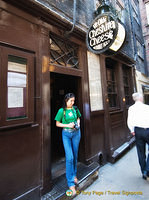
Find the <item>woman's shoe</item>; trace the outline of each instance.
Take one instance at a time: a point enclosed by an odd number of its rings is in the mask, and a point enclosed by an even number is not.
[[[74,197],[76,195],[76,191],[75,186],[72,186],[68,189],[72,190],[73,194]]]

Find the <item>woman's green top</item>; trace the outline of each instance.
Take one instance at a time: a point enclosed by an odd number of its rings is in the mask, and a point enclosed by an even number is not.
[[[64,124],[68,124],[72,122],[76,122],[78,117],[79,119],[81,116],[81,114],[78,108],[75,109],[74,106],[72,109],[68,109],[66,108],[65,110],[62,108],[59,109],[56,115],[55,120],[60,122]],[[66,129],[71,129],[67,127]]]

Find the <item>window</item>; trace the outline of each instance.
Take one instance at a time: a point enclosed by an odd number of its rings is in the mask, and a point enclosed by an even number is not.
[[[95,10],[97,10],[97,9],[100,5],[100,4],[98,0],[94,0]]]
[[[110,4],[111,10],[112,11],[114,15],[118,17],[120,21],[124,22],[124,18],[125,6],[123,0],[110,0]]]
[[[55,36],[51,35],[50,36],[50,64],[61,66],[76,68],[79,68],[78,55],[78,46],[72,43],[68,42],[68,40],[63,40]]]
[[[116,0],[111,0],[109,1],[114,8],[116,5]]]
[[[114,63],[111,62],[111,63],[106,62],[106,69],[107,85],[107,91],[108,95],[109,107],[114,108],[118,107],[118,101],[117,97],[118,99],[117,90],[116,75],[115,66],[114,68]]]
[[[149,23],[149,2],[145,4],[146,8],[146,13],[148,25]]]
[[[3,105],[0,109],[1,120],[0,125],[1,127],[9,125],[17,125],[29,123],[32,123],[34,119],[34,55],[33,53],[29,53],[11,48],[5,47],[0,47],[1,57],[1,62],[0,67],[2,72],[0,76],[1,80],[3,84],[0,85],[0,89],[1,97],[0,103]]]
[[[133,7],[132,10],[132,14],[134,23],[136,23],[133,25],[137,27],[135,27],[137,31],[140,31],[140,27],[141,23],[140,18],[138,14],[134,9]]]
[[[124,2],[121,0],[117,0],[116,3],[116,8],[118,12],[122,12],[122,11],[124,8]]]
[[[135,0],[133,0],[131,1],[132,7],[133,9],[136,14],[137,16],[139,12],[139,2]]]
[[[137,47],[137,52],[140,57],[144,60],[144,46],[137,40],[136,39]]]
[[[130,81],[130,77],[131,77],[129,68],[126,66],[124,64],[122,70],[123,68],[123,77],[124,91],[126,105],[130,105],[131,103],[130,86],[131,87]]]
[[[147,85],[142,85],[142,88],[144,96],[144,103],[149,105],[149,86]]]
[[[19,118],[23,118],[27,117],[27,112],[26,108],[27,98],[26,94],[27,90],[27,59],[10,55],[8,55],[8,63],[7,82],[7,120],[9,120]]]
[[[144,60],[139,56],[137,59],[136,68],[137,70],[146,75],[147,75],[147,71],[145,67],[144,66]]]

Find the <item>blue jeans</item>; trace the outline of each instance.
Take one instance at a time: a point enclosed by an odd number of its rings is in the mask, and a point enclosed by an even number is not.
[[[80,129],[78,130],[69,130],[63,129],[62,132],[62,138],[65,151],[66,163],[66,176],[68,187],[70,187],[75,185],[74,180],[75,176],[76,178],[77,170],[77,162],[78,152],[79,144],[81,136]]]

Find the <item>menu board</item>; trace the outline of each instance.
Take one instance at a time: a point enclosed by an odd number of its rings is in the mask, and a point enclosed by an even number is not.
[[[100,57],[101,56],[92,53],[88,51],[87,56],[88,54],[88,67],[89,79],[89,83],[90,97],[91,111],[94,111],[103,110],[103,102],[102,93],[101,80],[100,63],[99,61]]]

